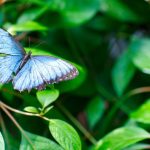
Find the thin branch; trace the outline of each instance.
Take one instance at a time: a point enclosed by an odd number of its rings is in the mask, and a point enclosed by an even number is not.
[[[3,105],[0,105],[0,106],[2,109],[12,121],[20,131],[22,134],[24,136],[31,146],[33,150],[35,150],[35,148],[33,144],[32,143],[32,142],[28,137],[22,128],[19,124],[15,119]]]
[[[47,121],[48,121],[50,120],[46,117],[42,116],[39,114],[35,114],[22,111],[15,109],[7,105],[1,101],[0,102],[0,107],[2,105],[4,107],[10,110],[11,111],[22,115],[31,116],[39,117]]]
[[[103,126],[102,133],[104,133],[109,125],[110,125],[111,120],[117,111],[118,109],[129,97],[134,96],[138,94],[146,93],[150,92],[150,87],[139,87],[141,88],[137,88],[130,91],[126,94],[124,95],[119,99],[117,101],[112,108],[109,113],[106,117],[105,122],[104,121]]]

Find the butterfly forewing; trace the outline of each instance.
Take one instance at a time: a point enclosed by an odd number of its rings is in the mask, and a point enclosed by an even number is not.
[[[31,57],[23,67],[14,78],[13,83],[14,84],[14,88],[20,91],[26,90],[30,91],[32,88],[36,88],[40,90],[44,88],[46,84],[51,84],[64,80],[68,80],[74,78],[78,73],[77,69],[73,66],[67,62],[57,58],[46,56],[31,56]]]
[[[16,73],[23,58],[25,53],[23,49],[13,38],[9,33],[1,29],[0,30],[0,83],[5,83],[11,80],[12,78],[13,73]]]
[[[16,55],[24,55],[25,53],[24,49],[22,47],[9,33],[2,29],[0,29],[0,54]]]

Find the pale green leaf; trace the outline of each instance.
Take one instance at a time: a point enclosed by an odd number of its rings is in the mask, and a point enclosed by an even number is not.
[[[25,32],[29,31],[27,32],[32,31],[45,31],[49,29],[45,26],[37,22],[32,21],[28,21],[26,22],[12,25],[8,30],[8,32],[12,33],[13,34],[17,32],[22,32],[27,31]]]
[[[42,7],[34,8],[35,9],[30,9],[24,12],[23,13],[18,19],[17,24],[20,24],[21,22],[21,24],[26,22],[35,20],[36,19],[42,15],[48,8],[47,4],[46,6]]]
[[[59,96],[59,91],[56,89],[52,89],[48,90],[39,91],[35,94],[37,94],[37,98],[38,100],[41,104],[43,108],[44,108],[56,100],[57,100],[57,99]]]
[[[28,141],[26,138],[26,136],[25,138],[23,134],[22,137],[20,146],[20,149],[18,150],[34,150],[32,149],[37,150],[63,150],[59,145],[49,139],[46,138],[35,134],[32,134],[28,132],[24,131],[27,137],[28,137]]]
[[[146,102],[135,111],[131,113],[130,117],[135,120],[139,122],[150,124],[150,99],[148,100],[146,101],[148,102]]]
[[[0,148],[1,150],[5,150],[5,145],[3,137],[0,131]]]
[[[132,59],[135,66],[139,68],[142,72],[149,74],[150,74],[150,39],[146,38],[148,39],[144,38],[146,39],[142,38],[133,38],[129,47],[131,58]]]
[[[66,150],[81,150],[81,142],[79,136],[73,127],[66,123],[66,122],[56,119],[51,119],[49,124],[49,128],[52,135],[57,142]]]
[[[28,106],[23,109],[26,111],[32,113],[39,113],[39,112],[36,107],[30,106]]]
[[[119,128],[113,131],[100,140],[94,150],[121,150],[127,147],[128,146],[129,146],[145,139],[149,139],[150,138],[150,134],[148,132],[141,128],[134,126],[130,127],[125,127]]]
[[[126,148],[123,150],[146,150],[150,149],[150,144],[140,143],[133,145]]]

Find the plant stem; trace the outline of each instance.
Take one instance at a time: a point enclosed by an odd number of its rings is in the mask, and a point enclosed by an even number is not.
[[[130,97],[138,94],[150,92],[150,87],[140,87],[142,88],[137,88],[132,90],[123,96],[119,99],[117,101],[112,108],[109,113],[106,117],[105,122],[104,120],[102,132],[104,134],[108,127],[111,123],[110,123],[113,117],[114,118],[113,116],[115,116],[115,114],[120,106]]]
[[[72,115],[64,106],[58,103],[56,103],[56,104],[61,111],[74,123],[77,127],[85,136],[92,144],[96,145],[97,143],[96,139],[88,132],[90,131],[88,131],[81,125],[79,121],[76,121],[78,120],[74,117]]]
[[[43,116],[39,114],[35,114],[22,111],[15,109],[11,107],[0,101],[0,106],[3,106],[13,112],[24,115],[28,116],[32,116],[39,117],[47,121],[49,121],[49,119],[48,118]]]
[[[35,148],[31,141],[26,134],[22,128],[19,124],[15,119],[4,106],[0,103],[0,106],[2,109],[12,121],[20,131],[22,134],[24,136],[31,146],[33,150],[35,150]]]

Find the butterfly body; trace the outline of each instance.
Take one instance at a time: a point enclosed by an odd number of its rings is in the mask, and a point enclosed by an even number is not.
[[[31,53],[32,54],[30,51],[29,53],[25,54],[23,58],[17,71],[16,70],[16,75],[26,63],[31,57]]]
[[[31,55],[31,52],[27,53],[25,51],[21,45],[7,32],[1,29],[0,30],[0,38],[1,36],[0,43],[0,54],[3,54],[2,56],[0,55],[0,83],[6,83],[12,80],[14,88],[15,89],[21,91],[27,90],[29,91],[34,88],[41,90],[45,88],[47,84],[51,84],[59,82],[64,80],[68,80],[72,79],[78,75],[78,71],[74,66],[67,62],[58,58],[52,57],[51,56]]]

